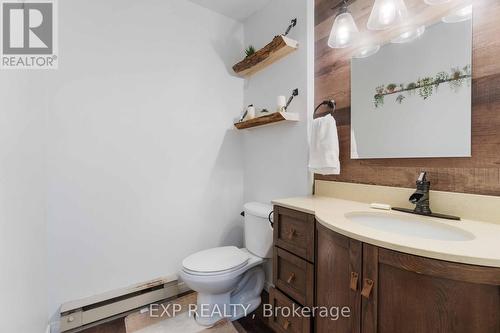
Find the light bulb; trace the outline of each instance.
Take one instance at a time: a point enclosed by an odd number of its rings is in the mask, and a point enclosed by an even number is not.
[[[383,25],[387,25],[391,24],[394,20],[396,15],[394,3],[390,2],[386,2],[381,6],[380,11],[380,21]]]
[[[472,19],[472,5],[468,6],[464,7],[447,16],[443,17],[442,20],[445,23],[456,23],[461,22]]]
[[[396,24],[400,23],[407,17],[408,13],[406,5],[404,0],[375,0],[375,3],[372,9],[367,25],[368,29],[373,30],[383,30],[387,29]]]
[[[343,48],[347,47],[351,45],[354,38],[355,38],[359,31],[352,16],[349,12],[343,12],[336,17],[328,40],[328,46],[332,48]]]
[[[406,43],[410,42],[423,35],[425,31],[425,26],[423,25],[415,29],[410,29],[402,33],[397,37],[391,40],[391,43]]]

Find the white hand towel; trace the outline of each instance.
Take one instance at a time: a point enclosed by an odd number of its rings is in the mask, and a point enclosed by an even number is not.
[[[336,175],[340,174],[339,147],[338,135],[336,122],[333,116],[327,115],[313,120],[312,124],[310,145],[309,170],[314,173],[325,175]]]

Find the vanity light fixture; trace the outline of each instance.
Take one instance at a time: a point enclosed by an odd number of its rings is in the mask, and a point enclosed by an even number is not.
[[[377,53],[380,49],[380,45],[366,45],[361,47],[354,53],[353,58],[359,58],[357,59],[365,58],[369,57]]]
[[[348,1],[344,0],[338,14],[337,15],[333,24],[328,41],[328,46],[332,48],[344,48],[350,46],[357,35],[358,35],[359,31],[353,18],[351,14],[348,10],[347,2]]]
[[[402,33],[397,37],[391,40],[391,43],[395,43],[397,44],[410,42],[418,38],[424,34],[425,30],[425,25],[423,25],[417,28],[412,28],[407,30]]]
[[[404,0],[375,0],[375,3],[373,7],[366,27],[370,30],[384,30],[402,22],[408,15],[408,11]]]
[[[472,19],[472,4],[458,10],[451,14],[442,18],[443,23],[456,23],[461,22]]]
[[[438,5],[448,3],[452,1],[453,0],[424,0],[425,3],[431,5]]]

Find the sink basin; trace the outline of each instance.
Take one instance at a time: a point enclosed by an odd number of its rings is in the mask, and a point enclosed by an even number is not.
[[[346,218],[353,223],[366,227],[382,231],[389,232],[401,235],[426,239],[430,239],[448,241],[466,241],[475,239],[473,234],[469,232],[453,226],[428,218],[410,215],[406,216],[402,215],[393,215],[386,213],[364,212],[354,212],[345,214]]]

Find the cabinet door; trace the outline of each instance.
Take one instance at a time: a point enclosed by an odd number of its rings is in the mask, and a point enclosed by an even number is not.
[[[318,224],[317,227],[317,250],[316,273],[316,300],[319,307],[335,308],[350,307],[350,317],[340,317],[336,320],[326,317],[316,316],[315,320],[316,326],[316,332],[360,333],[360,313],[361,309],[360,284],[362,264],[362,245],[359,241],[353,240],[332,231]]]
[[[274,206],[274,245],[286,250],[310,262],[314,262],[314,240],[315,230],[314,225],[315,221],[315,217],[312,215],[297,211],[278,206]]]
[[[312,307],[314,304],[314,266],[306,261],[279,248],[275,247],[274,249],[273,264],[273,282],[276,287],[294,299],[302,305]]]
[[[307,333],[311,332],[311,321],[310,317],[290,315],[286,315],[288,311],[281,311],[278,309],[287,309],[300,308],[300,306],[278,290],[270,287],[269,296],[269,303],[272,307],[273,313],[269,320],[270,325],[276,333]]]
[[[363,244],[363,280],[374,281],[370,293],[362,297],[362,333],[400,333],[404,332],[421,333],[500,333],[500,269],[460,264],[409,255]]]

